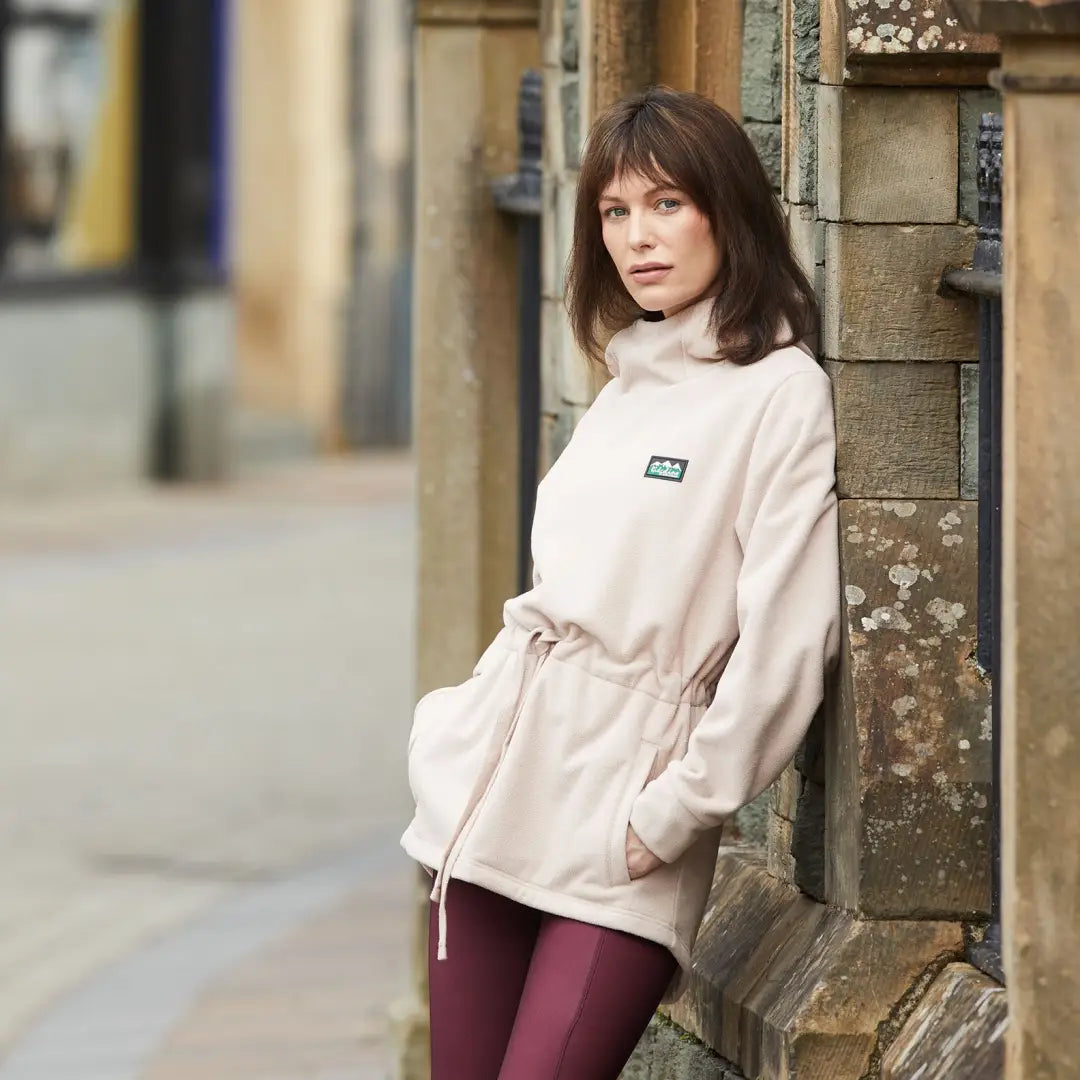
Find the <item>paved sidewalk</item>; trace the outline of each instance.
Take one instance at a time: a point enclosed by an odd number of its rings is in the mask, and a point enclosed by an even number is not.
[[[115,973],[252,897],[305,897],[321,873],[338,882],[315,903],[267,925],[256,945],[173,1002],[172,1023],[184,1026],[207,1007],[203,994],[221,994],[265,955],[296,959],[335,924],[342,933],[342,976],[326,977],[359,1002],[350,963],[368,947],[330,912],[369,913],[380,936],[379,994],[388,1000],[398,971],[389,957],[407,935],[411,871],[390,843],[410,811],[403,756],[413,691],[414,514],[412,465],[407,455],[389,454],[320,462],[253,474],[221,488],[160,488],[0,507],[0,708],[4,734],[0,786],[0,1071],[28,1061],[35,1038],[85,991]],[[52,1080],[119,1080],[128,1074],[89,1071],[86,1059],[32,1074]],[[167,1068],[172,1027],[138,1060],[147,1068]],[[292,1068],[288,1076],[363,1077],[343,1058],[343,1071]],[[243,1075],[226,1064],[216,1074],[207,1063],[199,1076]],[[348,874],[384,849],[387,862]],[[399,904],[404,923],[392,932],[387,922]],[[257,996],[268,1003],[281,990],[267,986]]]
[[[416,871],[396,846],[396,837],[382,837],[353,852],[276,883],[249,887],[175,932],[105,968],[43,1015],[0,1067],[0,1080],[245,1080],[394,1080],[396,1061],[388,1004],[406,991],[414,919],[407,901]]]

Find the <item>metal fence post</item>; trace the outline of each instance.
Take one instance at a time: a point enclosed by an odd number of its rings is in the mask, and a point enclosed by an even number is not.
[[[499,178],[492,186],[497,208],[516,219],[518,238],[519,396],[519,499],[518,574],[520,592],[530,587],[531,577],[530,555],[532,522],[538,476],[540,421],[540,335],[541,316],[540,246],[542,121],[542,75],[530,68],[522,76],[518,102],[519,152],[518,172],[510,176]]]
[[[983,672],[991,679],[992,782],[991,787],[991,912],[984,940],[969,947],[968,961],[1001,982],[1005,982],[1001,959],[1000,772],[1000,696],[993,681],[1000,678],[1002,445],[1002,377],[1003,355],[1002,316],[1002,171],[1003,139],[1002,116],[984,112],[980,121],[977,161],[979,207],[976,245],[972,267],[948,270],[942,276],[942,290],[979,299],[978,512],[978,609],[976,658]]]
[[[1000,760],[1001,587],[1002,419],[1002,374],[1003,358],[1001,281],[1002,265],[1002,116],[988,112],[980,119],[977,178],[979,198],[979,214],[974,270],[997,277],[999,294],[979,296],[979,564],[978,661],[993,680],[991,695],[992,738],[991,875],[991,919],[983,942],[972,947],[971,962],[1003,983],[1004,979],[1001,959]]]

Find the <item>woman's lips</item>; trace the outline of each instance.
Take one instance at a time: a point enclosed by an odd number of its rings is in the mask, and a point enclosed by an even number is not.
[[[663,280],[672,270],[672,266],[658,266],[635,270],[631,270],[630,275],[634,281],[640,284],[648,284],[657,283]]]

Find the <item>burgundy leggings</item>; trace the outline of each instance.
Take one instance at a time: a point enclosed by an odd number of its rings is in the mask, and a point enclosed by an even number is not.
[[[546,914],[456,878],[448,883],[449,958],[436,960],[437,904],[431,904],[429,924],[429,962],[432,1080],[616,1080],[657,1007],[677,965],[667,948],[631,934]]]

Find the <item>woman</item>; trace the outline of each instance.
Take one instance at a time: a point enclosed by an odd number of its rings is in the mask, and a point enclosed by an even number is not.
[[[658,1004],[680,994],[711,882],[721,823],[773,781],[796,750],[823,696],[823,679],[838,650],[839,592],[832,400],[829,379],[801,342],[816,329],[814,292],[791,254],[783,216],[751,143],[725,111],[698,96],[656,87],[614,105],[591,131],[582,163],[567,287],[570,321],[580,347],[613,375],[581,420],[569,444],[539,486],[533,527],[533,588],[504,605],[504,625],[465,683],[430,692],[416,705],[408,766],[417,810],[401,844],[434,874],[429,943],[433,1080],[615,1080]]]

